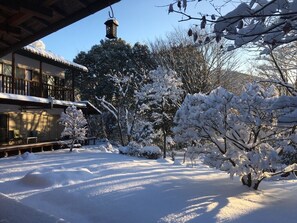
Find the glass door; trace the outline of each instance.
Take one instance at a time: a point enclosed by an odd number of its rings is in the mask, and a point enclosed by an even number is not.
[[[0,114],[0,143],[7,142],[8,140],[8,115],[4,114]]]

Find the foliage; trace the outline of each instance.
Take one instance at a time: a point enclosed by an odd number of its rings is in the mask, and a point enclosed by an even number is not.
[[[177,109],[182,98],[184,93],[181,88],[182,84],[180,79],[177,77],[176,72],[159,67],[157,69],[150,72],[148,76],[149,81],[141,87],[140,91],[137,94],[137,99],[140,105],[140,112],[151,122],[153,127],[154,127],[155,131],[161,130],[163,135],[163,145],[164,159],[166,156],[166,138],[169,133],[172,126],[173,117]]]
[[[66,108],[65,112],[62,112],[59,121],[60,124],[64,126],[64,129],[61,134],[61,137],[69,137],[70,141],[70,152],[72,151],[74,144],[75,143],[80,141],[86,139],[87,127],[86,128],[87,122],[87,120],[86,120],[82,111],[74,106],[71,106]]]
[[[223,36],[228,40],[232,40],[234,44],[228,50],[237,48],[249,43],[256,43],[260,46],[266,46],[263,52],[269,52],[276,47],[288,43],[292,42],[297,40],[296,24],[297,6],[296,1],[290,0],[257,0],[241,1],[241,3],[235,3],[235,1],[221,1],[221,6],[214,6],[216,1],[210,0],[206,1],[215,8],[216,12],[215,14],[201,12],[201,17],[194,17],[186,13],[186,9],[189,8],[189,4],[181,4],[180,0],[179,0],[169,5],[169,13],[174,12],[184,15],[182,21],[194,19],[200,20],[200,28],[205,29],[208,24],[213,24],[213,33],[206,36],[204,40],[200,40],[202,42],[207,43],[213,40],[219,42]],[[220,9],[228,4],[231,5],[232,3],[238,6],[224,15],[220,15]],[[194,36],[195,42],[199,39],[195,37],[197,34],[191,30],[188,35]],[[197,1],[198,8],[202,1]],[[182,1],[183,2],[197,2],[194,0],[189,1]],[[184,11],[181,10],[182,7]]]
[[[189,142],[191,146],[196,145],[198,152],[204,154],[204,159],[213,166],[229,172],[231,176],[236,175],[240,176],[243,184],[257,189],[262,180],[274,174],[279,167],[280,158],[280,152],[290,146],[292,135],[296,136],[296,133],[292,131],[296,122],[292,118],[292,121],[285,124],[281,121],[287,112],[279,106],[274,106],[278,103],[282,104],[283,99],[278,98],[274,87],[265,88],[258,84],[251,84],[246,87],[246,91],[239,96],[234,95],[222,88],[218,88],[212,91],[209,95],[201,94],[187,95],[181,107],[177,112],[175,118],[176,127],[174,127],[175,139],[178,142]]]

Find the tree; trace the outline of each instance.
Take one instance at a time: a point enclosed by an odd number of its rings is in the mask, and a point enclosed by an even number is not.
[[[189,93],[204,92],[209,91],[209,85],[210,79],[209,74],[207,71],[207,63],[204,58],[202,54],[197,47],[192,44],[188,39],[183,37],[183,31],[176,31],[168,35],[167,39],[158,39],[150,44],[152,51],[153,57],[157,64],[165,68],[174,70],[182,81],[184,90]]]
[[[213,40],[220,41],[222,37],[227,39],[233,41],[233,45],[229,47],[229,50],[240,47],[249,43],[256,43],[260,46],[265,46],[265,52],[267,53],[277,47],[297,40],[296,23],[297,9],[297,5],[296,1],[290,0],[264,0],[259,1],[255,0],[243,1],[234,9],[224,15],[218,14],[220,15],[201,13],[201,17],[194,17],[186,13],[188,2],[197,2],[194,0],[189,1],[185,0],[179,0],[169,5],[169,13],[174,12],[184,15],[182,21],[194,19],[201,21],[200,26],[201,29],[205,29],[208,24],[213,24],[213,33],[206,36],[203,42],[207,43]],[[213,4],[215,4],[213,0],[207,1],[214,6],[217,13],[220,13],[220,7]],[[225,5],[234,1],[225,1],[220,4]],[[199,0],[197,4],[202,2]],[[177,9],[174,8],[176,4]],[[181,10],[183,7],[184,11]]]
[[[280,94],[291,95],[297,95],[297,79],[296,70],[297,62],[296,57],[297,47],[297,43],[292,43],[285,45],[281,46],[268,54],[263,56],[261,63],[257,68],[258,74],[262,76],[266,79],[271,83],[275,84],[280,90]]]
[[[221,85],[225,86],[232,81],[231,75],[238,66],[239,62],[237,54],[237,51],[223,52],[219,45],[214,44],[202,45],[193,44],[192,40],[185,34],[185,30],[181,29],[176,29],[175,31],[170,33],[163,39],[158,39],[150,44],[152,51],[153,57],[156,61],[156,63],[168,69],[174,70],[181,79],[183,83],[183,88],[186,93],[194,94],[200,92],[207,92]],[[202,33],[198,34],[202,36]]]
[[[204,158],[207,163],[220,169],[229,172],[231,176],[236,175],[240,176],[242,183],[252,188],[257,189],[262,180],[266,178],[283,172],[278,165],[280,161],[280,152],[289,148],[296,135],[294,131],[296,119],[291,118],[291,122],[284,122],[290,118],[288,114],[293,114],[297,109],[285,107],[287,104],[281,103],[295,98],[289,97],[285,100],[282,98],[278,98],[274,87],[264,88],[258,84],[250,84],[240,96],[235,95],[222,88],[218,88],[212,91],[209,95],[201,94],[188,95],[177,112],[174,120],[176,125],[174,128],[175,138],[176,142],[189,142],[190,146],[195,146],[199,152],[204,154]]]
[[[177,76],[175,71],[166,69],[166,68],[159,67],[155,70],[150,71],[148,77],[149,81],[141,87],[140,91],[137,94],[137,99],[140,105],[140,109],[143,113],[153,125],[155,130],[161,130],[163,135],[163,157],[166,158],[166,138],[170,132],[172,125],[173,117],[183,97],[184,91],[181,89],[182,85],[181,80]]]
[[[74,61],[87,67],[89,71],[87,74],[81,74],[81,76],[76,77],[75,81],[81,96],[81,99],[96,102],[95,96],[100,98],[105,96],[108,101],[117,100],[118,88],[111,79],[114,74],[121,73],[121,75],[126,76],[135,75],[135,84],[139,83],[136,78],[141,79],[140,74],[144,74],[154,67],[150,52],[147,46],[136,43],[133,47],[121,39],[116,39],[114,40],[101,40],[99,44],[92,47],[90,51],[86,52],[81,52],[75,57]],[[130,88],[127,96],[131,96],[130,100],[133,101],[133,88],[135,85]]]
[[[61,134],[61,137],[69,137],[70,139],[70,152],[72,152],[74,144],[79,141],[82,140],[86,139],[87,127],[86,128],[87,122],[87,121],[84,116],[82,111],[74,106],[71,106],[66,108],[65,112],[62,112],[59,121],[60,124],[64,126],[64,129]]]

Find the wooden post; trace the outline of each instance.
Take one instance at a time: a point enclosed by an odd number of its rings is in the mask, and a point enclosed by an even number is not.
[[[39,84],[40,84],[39,88],[40,94],[39,93],[40,97],[44,97],[44,93],[43,90],[44,92],[43,85],[43,72],[42,61],[40,61],[39,68]]]
[[[70,100],[74,102],[75,100],[75,95],[74,97],[75,89],[74,91],[75,86],[74,79],[75,81],[74,77],[75,71],[73,68],[71,72],[72,76],[72,91],[71,89],[72,93],[71,98]]]
[[[16,85],[15,80],[15,74],[16,70],[15,63],[15,54],[13,51],[12,56],[12,92],[13,94],[17,93],[15,91],[15,83]]]

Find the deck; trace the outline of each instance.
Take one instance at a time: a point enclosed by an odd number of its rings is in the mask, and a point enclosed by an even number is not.
[[[64,148],[68,146],[67,145],[66,141],[62,140],[57,140],[59,141],[38,142],[27,144],[14,145],[0,146],[0,158],[2,157],[6,157],[14,155],[19,155],[26,152],[36,152],[51,151]],[[95,144],[96,137],[87,137],[82,144],[85,145]]]
[[[13,155],[19,155],[26,152],[40,152],[52,150],[51,151],[62,148],[63,142],[64,141],[50,141],[48,142],[40,142],[28,144],[15,145],[1,146],[0,147],[0,157],[5,157]]]

